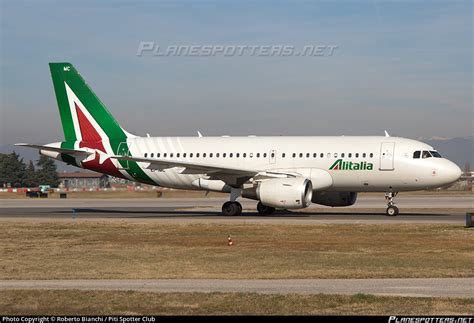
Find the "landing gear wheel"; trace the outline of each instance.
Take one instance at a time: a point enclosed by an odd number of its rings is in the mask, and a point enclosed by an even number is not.
[[[275,212],[275,208],[264,205],[260,202],[258,202],[257,207],[257,211],[258,211],[260,215],[267,215],[271,214]]]
[[[386,210],[386,215],[389,216],[397,216],[399,213],[399,209],[394,205],[390,205],[392,206],[388,206]]]
[[[227,201],[229,202],[225,202],[222,207],[222,215],[227,216],[237,216],[241,215],[242,211],[242,207],[240,203],[239,202],[231,201]]]

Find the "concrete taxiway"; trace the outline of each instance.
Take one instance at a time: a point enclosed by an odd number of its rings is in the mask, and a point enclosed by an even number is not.
[[[169,279],[147,280],[6,280],[0,281],[0,289],[36,289],[59,290],[125,290],[159,292],[247,292],[269,294],[287,294],[291,293],[306,294],[354,294],[361,293],[377,295],[392,295],[414,297],[474,297],[474,278],[412,278],[408,279],[294,279],[272,280],[232,280],[210,279]]]
[[[214,223],[231,222],[289,224],[350,223],[438,223],[464,224],[465,220],[465,209],[474,208],[474,195],[415,195],[413,196],[401,196],[396,199],[402,213],[396,217],[385,217],[385,205],[383,196],[361,196],[355,205],[348,208],[332,208],[313,205],[304,211],[278,212],[271,216],[260,216],[255,210],[256,202],[244,199],[241,202],[244,209],[243,215],[238,217],[221,217],[220,209],[225,200],[221,198],[166,198],[144,199],[32,199],[0,200],[0,219],[21,219],[32,218],[37,220],[56,219],[113,219],[152,220],[166,222],[197,222]]]

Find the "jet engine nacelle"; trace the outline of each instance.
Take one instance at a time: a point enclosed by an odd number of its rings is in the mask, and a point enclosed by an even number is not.
[[[339,207],[352,205],[356,202],[357,196],[357,192],[331,192],[333,191],[327,192],[315,192],[312,197],[312,203],[328,206],[335,206]]]
[[[269,179],[261,181],[256,188],[243,190],[242,196],[244,197],[256,199],[261,201],[261,203],[267,206],[278,208],[292,209],[305,208],[311,204],[312,192],[312,184],[310,180],[302,177],[298,177],[294,178],[281,178]]]

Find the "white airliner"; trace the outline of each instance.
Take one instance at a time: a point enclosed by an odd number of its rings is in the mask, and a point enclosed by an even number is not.
[[[259,201],[257,207],[259,214],[271,214],[277,209],[296,209],[308,207],[312,203],[337,207],[350,206],[356,202],[357,192],[384,192],[388,203],[386,214],[392,216],[400,213],[392,200],[398,192],[435,188],[455,182],[461,175],[461,169],[452,162],[442,157],[433,147],[418,141],[402,138],[386,136],[270,137],[202,137],[139,137],[131,134],[122,128],[70,63],[49,63],[65,137],[64,141],[45,145],[23,144],[16,145],[37,148],[42,154],[76,166],[118,177],[153,185],[180,189],[225,192],[230,194],[230,199],[222,207],[222,215],[240,215],[243,209],[237,199],[241,197]]]

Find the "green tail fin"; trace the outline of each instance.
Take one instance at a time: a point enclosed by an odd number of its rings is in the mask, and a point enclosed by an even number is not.
[[[66,141],[72,142],[77,140],[90,141],[105,139],[104,137],[122,140],[126,138],[127,134],[87,84],[71,63],[49,63],[50,68],[61,120]]]

